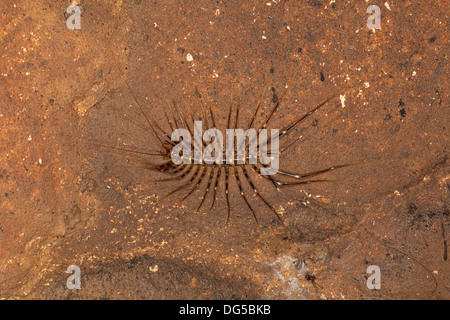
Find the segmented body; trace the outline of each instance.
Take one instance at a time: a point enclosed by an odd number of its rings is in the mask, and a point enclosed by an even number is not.
[[[208,164],[201,159],[196,162],[175,164],[171,158],[172,151],[177,142],[171,140],[171,133],[167,131],[147,114],[127,83],[129,89],[138,108],[144,117],[149,130],[155,135],[159,142],[159,150],[155,152],[143,152],[120,148],[112,148],[126,154],[127,159],[132,160],[135,166],[151,171],[159,172],[167,175],[166,178],[147,181],[158,183],[173,181],[179,181],[180,185],[160,199],[160,202],[168,197],[191,188],[177,203],[181,203],[199,189],[201,182],[206,180],[206,187],[200,199],[195,213],[199,212],[209,192],[213,193],[212,202],[207,212],[209,214],[213,209],[219,192],[221,176],[225,177],[223,187],[226,199],[227,209],[226,224],[230,219],[230,176],[234,177],[240,194],[253,216],[259,228],[258,219],[254,209],[250,203],[248,196],[244,190],[243,184],[247,183],[255,195],[276,217],[285,228],[286,227],[280,215],[274,207],[259,191],[257,185],[250,175],[251,171],[269,181],[276,191],[297,201],[303,201],[283,191],[283,187],[322,182],[334,182],[338,180],[324,179],[316,179],[321,175],[336,169],[359,164],[346,164],[334,166],[312,172],[302,173],[293,173],[281,170],[272,175],[262,175],[260,171],[268,166],[260,162],[250,164],[248,152],[243,159],[232,158],[233,161],[219,163],[215,162]],[[180,128],[185,128],[193,137],[193,130],[194,116],[190,113],[190,122],[187,121],[186,117],[174,101],[169,112],[163,111],[167,124],[164,126],[173,131]],[[337,92],[278,131],[277,137],[280,141],[290,133],[293,129],[339,94]],[[237,129],[241,104],[240,95],[235,104],[232,97],[230,102],[227,123],[227,128]],[[207,129],[216,128],[216,121],[211,104],[208,99],[206,103],[200,98],[200,102],[202,113],[202,119],[206,122]],[[289,87],[287,84],[284,91],[259,129],[265,129],[272,118],[281,105]],[[263,94],[258,101],[247,129],[252,128],[261,106]],[[258,149],[269,146],[272,140],[266,140],[257,144]],[[278,153],[280,155],[298,140],[297,138]],[[207,146],[204,141],[202,147]],[[154,158],[150,161],[148,157]],[[235,109],[233,122],[233,113]]]

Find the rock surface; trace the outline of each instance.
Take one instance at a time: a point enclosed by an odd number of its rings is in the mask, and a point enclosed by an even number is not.
[[[448,98],[448,1],[387,1],[381,8],[381,29],[371,31],[366,24],[368,3],[351,1],[144,1],[41,1],[19,0],[0,3],[0,98],[0,298],[9,299],[377,299],[450,299],[450,288],[447,246],[450,235],[448,141],[450,114]],[[166,125],[164,111],[172,101],[200,116],[200,99],[210,101],[220,127],[225,128],[231,94],[242,102],[240,124],[248,124],[262,93],[262,112],[265,116],[283,98],[271,125],[280,129],[337,92],[337,96],[303,122],[288,140],[296,143],[281,157],[281,168],[295,172],[309,172],[344,163],[366,162],[372,164],[345,168],[326,174],[329,179],[346,180],[336,183],[318,183],[289,189],[301,202],[281,196],[270,184],[254,179],[268,201],[281,211],[290,236],[269,210],[254,197],[248,185],[246,191],[261,223],[259,230],[234,181],[230,181],[231,213],[230,225],[225,226],[227,211],[222,189],[211,215],[204,209],[194,215],[202,193],[196,191],[188,200],[178,205],[181,195],[160,199],[177,184],[149,182],[156,176],[143,169],[130,166],[123,154],[95,144],[151,151],[160,147],[139,106],[156,122]],[[81,290],[70,290],[66,287],[67,267],[74,264],[81,268]],[[369,290],[366,285],[368,266],[377,265],[381,270],[381,290]],[[67,28],[67,5],[78,5],[81,11],[81,30]],[[204,208],[212,203],[209,195]],[[254,123],[261,124],[262,115]]]

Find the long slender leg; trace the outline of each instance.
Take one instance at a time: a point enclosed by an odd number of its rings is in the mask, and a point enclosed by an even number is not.
[[[215,182],[214,180],[214,185],[212,203],[209,210],[207,214],[209,214],[213,208],[215,203],[216,198],[216,194],[222,170],[222,169],[223,168],[219,167],[216,174],[214,176]],[[214,115],[213,112],[209,97],[208,98],[208,94],[206,91],[207,99],[207,103],[212,123],[213,127],[213,128],[217,128]],[[211,185],[211,181],[209,181],[208,184],[207,190],[205,193],[205,197]],[[201,203],[198,209],[199,210],[201,206]],[[215,168],[214,170],[214,174],[216,172]],[[204,199],[203,197],[202,201],[202,203]],[[210,176],[211,180],[212,176]]]
[[[289,80],[288,81],[282,94],[279,98],[273,109],[271,111],[269,115],[264,122],[261,128],[261,129],[266,128],[269,122],[273,116],[276,111],[277,111],[285,97],[287,93],[290,88],[290,83],[294,81],[294,80],[297,76],[299,69],[297,69],[291,79]]]
[[[197,142],[194,138],[194,134],[187,122],[186,119],[182,113],[180,109],[176,103],[174,100],[173,103],[182,121],[186,127],[190,134],[192,139],[197,146]],[[191,121],[192,119],[192,123],[194,126],[194,119],[192,113],[190,113]],[[200,146],[199,146],[200,148],[202,147]],[[204,141],[203,143],[205,143]],[[195,128],[194,129],[195,131]],[[203,142],[203,139],[202,140]]]
[[[260,98],[257,103],[257,106],[254,112],[250,122],[248,126],[248,129],[252,128],[254,122],[256,118],[258,112],[262,103],[264,97],[265,89],[266,85],[264,85],[262,89],[262,93]]]
[[[157,182],[164,182],[180,180],[184,179],[190,172],[191,166],[193,165],[187,164],[180,164],[178,168],[174,169],[170,174],[175,175],[175,176],[171,178],[149,180],[140,182],[140,184],[154,183]],[[175,174],[181,173],[178,175]]]
[[[294,145],[296,143],[303,137],[300,135],[289,144],[281,150],[280,150],[279,154],[281,155],[283,153],[288,149]]]
[[[283,182],[275,180],[272,180],[279,186],[290,186],[307,184],[323,182],[341,182],[350,181],[348,180],[342,180],[324,179],[317,179],[315,180],[308,180],[293,182]]]
[[[298,179],[302,179],[307,177],[311,177],[319,175],[338,169],[346,167],[353,166],[366,165],[371,163],[352,163],[350,164],[346,164],[333,166],[323,169],[307,173],[297,174],[292,173],[290,172],[279,170],[278,169],[277,174],[288,176],[292,178]]]
[[[263,87],[262,93],[260,98],[257,102],[257,106],[253,114],[250,122],[247,128],[248,129],[252,128],[252,126],[256,118],[256,116],[261,106],[264,95],[264,91],[265,85]],[[254,142],[255,138],[253,138],[250,142],[250,139],[248,144],[249,145]],[[238,148],[242,148],[242,143],[241,145],[240,144]],[[243,143],[246,143],[246,141],[244,138]]]
[[[339,90],[334,94],[330,97],[315,107],[304,114],[299,118],[295,120],[280,131],[278,135],[278,139],[286,135],[287,134],[295,127],[304,120],[310,116],[331,100],[337,96],[342,90]],[[270,143],[269,137],[267,140],[263,142],[259,142],[258,147],[259,148],[264,145],[268,145],[269,146],[271,142]]]
[[[312,207],[309,202],[308,199],[303,198],[303,199],[297,197],[287,193],[283,191],[273,178],[271,176],[261,175],[256,165],[253,165],[252,168],[258,175],[267,179],[272,182],[277,191],[289,198],[294,200],[313,210],[314,211],[319,213],[333,220],[335,220],[333,217],[327,214]]]
[[[217,176],[216,174],[215,179],[213,193],[212,203],[209,209],[207,214],[209,215],[213,208],[216,200],[216,195],[218,187],[218,183],[219,183],[222,171],[222,167],[219,167],[217,171]]]
[[[203,103],[201,99],[200,99],[202,111],[202,115],[206,125],[207,130],[211,128],[209,124],[208,119],[207,113]],[[202,140],[203,141],[203,145],[206,147],[207,146],[207,142]],[[197,91],[198,95],[201,95],[198,93]]]
[[[247,197],[246,197],[242,187],[242,183],[241,183],[237,169],[237,167],[234,167],[234,172],[237,183],[239,188],[240,194],[251,211],[254,218],[257,224],[259,230],[260,228],[259,222],[258,220],[255,212],[248,201]]]
[[[189,132],[191,136],[191,138],[195,145],[199,147],[200,149],[202,145],[198,146],[198,140],[197,142],[194,138],[194,134],[187,122],[186,119],[179,108],[175,101],[173,101],[173,103],[182,121],[186,127]],[[194,119],[192,113],[190,113],[191,120],[193,125],[194,125]],[[202,140],[204,145],[205,145],[205,143],[202,138]],[[195,132],[195,128],[194,126],[194,130]]]
[[[298,202],[307,207],[311,209],[315,212],[325,216],[330,219],[335,221],[335,218],[326,213],[319,210],[310,205],[310,201],[306,198],[299,198],[283,191],[270,176],[263,176],[263,177],[267,178],[272,182],[275,187],[277,191],[289,198]],[[256,172],[258,173],[257,169]]]
[[[273,206],[269,204],[266,200],[258,191],[250,177],[247,170],[245,166],[244,167],[243,165],[242,170],[247,180],[254,192],[257,197],[264,202],[266,206],[270,208],[272,212],[276,215],[277,219],[280,221],[284,228],[288,231],[286,226],[285,226],[284,222],[281,217],[278,213],[274,208]]]
[[[308,117],[314,113],[331,100],[341,93],[342,90],[338,90],[337,92],[327,99],[314,108],[310,110],[303,115],[298,119],[294,121],[283,129],[279,134],[280,138],[286,134],[296,126]]]
[[[269,115],[264,122],[261,129],[267,128],[267,126],[269,122],[273,116],[274,114],[281,104],[288,90],[289,86],[287,86],[280,97],[279,98],[277,102],[274,107],[269,114]]]
[[[208,169],[203,166],[201,166],[201,172],[200,177],[198,174],[197,177],[199,176],[199,177],[196,184],[195,184],[194,188],[191,189],[188,194],[183,197],[178,203],[177,201],[177,205],[184,201],[186,199],[196,190],[197,190],[203,179]]]
[[[201,196],[201,201],[199,205],[195,211],[194,214],[197,214],[199,211],[204,202],[204,201],[211,186],[213,179],[213,175],[214,177],[216,169],[215,167],[211,167],[208,181],[206,189],[202,197]]]
[[[241,103],[241,87],[239,87],[238,97],[238,101],[236,110],[235,123],[234,128],[236,129],[238,126],[238,122],[240,109]]]
[[[227,209],[227,216],[226,225],[228,225],[230,218],[231,208],[230,210],[229,192],[229,166],[225,167],[225,190]]]
[[[170,174],[174,175],[180,173],[178,172],[182,172],[184,169],[188,168],[188,165],[183,163],[180,164],[174,167],[174,169],[170,170]]]
[[[295,182],[287,182],[279,181],[275,179],[270,175],[262,175],[256,165],[253,165],[252,167],[256,173],[262,177],[271,181],[277,188],[277,189],[282,186],[298,185],[314,183],[321,182],[338,182],[349,181],[347,180],[337,180],[327,179],[307,180],[303,180]]]
[[[190,185],[195,179],[198,175],[200,168],[200,166],[196,166],[192,165],[190,170],[189,173],[194,172],[194,173],[188,181],[188,182],[175,189],[167,194],[162,198],[160,199],[162,200],[173,194]],[[196,170],[193,169],[196,167]]]

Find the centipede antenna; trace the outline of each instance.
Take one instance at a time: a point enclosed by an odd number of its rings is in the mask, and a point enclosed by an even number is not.
[[[134,161],[141,164],[150,166],[151,167],[157,167],[161,165],[151,162],[145,158],[142,157],[134,154],[128,154],[126,155],[120,152],[114,151],[113,152],[119,156],[124,158],[129,161]]]
[[[170,104],[167,100],[167,102],[169,106],[170,108],[171,106],[171,111],[175,126],[175,128],[179,128],[178,123],[176,117],[176,112],[174,111],[174,107],[175,106],[171,105]]]
[[[89,144],[100,147],[105,148],[111,149],[124,152],[125,153],[132,153],[141,154],[149,156],[162,156],[162,154],[160,153],[152,153],[134,150],[121,148],[117,147],[114,147],[101,144],[92,142],[89,142]]]
[[[205,108],[203,104],[203,102],[201,105],[203,118],[205,119],[205,123],[208,130],[209,129],[211,128],[209,124],[207,113]]]
[[[173,104],[179,115],[181,120],[184,124],[191,135],[193,138],[193,133],[186,120],[186,119],[182,113],[180,109],[175,101],[176,100],[173,100]]]
[[[205,106],[201,97],[201,95],[197,87],[195,88],[196,92],[196,95],[198,98],[199,99],[202,111],[203,118],[205,121],[206,125],[208,128],[209,130],[209,127]]]
[[[155,121],[148,116],[139,102],[136,97],[133,91],[128,83],[125,78],[125,83],[129,91],[140,111],[144,116],[149,126],[157,138],[164,149],[168,152],[169,152],[169,150],[164,144],[157,133],[153,125],[152,126],[152,122],[156,125],[157,125]]]
[[[191,121],[194,125],[195,120],[192,112],[189,110],[188,113],[189,111],[189,116],[191,120]]]
[[[168,115],[165,108],[164,110],[163,108],[164,115],[169,125],[171,131],[173,132],[175,130],[170,119],[169,119]]]
[[[213,113],[211,103],[207,92],[206,90],[207,102],[209,111],[212,121],[214,129],[215,128],[217,128],[215,120]]]
[[[127,119],[128,120],[129,120],[140,127],[146,130],[148,130],[148,127],[147,127],[138,121],[136,120],[124,113],[121,113],[123,117]]]
[[[194,144],[197,144],[199,142],[194,139],[194,134],[187,122],[186,119],[182,113],[180,109],[174,100],[173,99],[173,103],[182,121],[186,127],[189,132],[191,136],[191,138],[194,142]],[[191,112],[190,111],[190,115],[192,123],[194,124],[194,118]],[[202,138],[203,144],[205,144],[205,143]],[[199,146],[200,148],[202,147],[200,146]],[[194,129],[195,131],[195,128]]]
[[[176,144],[171,140],[171,136],[155,122],[153,121],[155,126],[156,126],[158,130],[159,130],[166,136],[167,142],[168,143],[174,146]]]
[[[158,171],[158,168],[155,168],[144,165],[140,165],[127,163],[119,163],[120,164],[118,165],[127,166],[143,169],[151,171]]]
[[[119,68],[116,60],[114,56],[115,55],[112,55],[113,63],[116,68],[122,76],[122,77],[127,88],[140,111],[144,116],[151,129],[159,141],[162,147],[168,152],[169,152],[169,150],[164,144],[156,132],[156,131],[151,123],[152,122],[156,125],[157,125],[155,121],[147,115],[138,100],[127,80],[124,74],[120,68]]]
[[[128,161],[134,161],[141,164],[149,167],[150,168],[165,168],[170,167],[173,163],[170,161],[166,162],[162,164],[158,164],[154,163],[143,157],[136,154],[128,154],[122,151],[117,151],[115,150],[111,152],[113,152],[119,156],[124,158]]]

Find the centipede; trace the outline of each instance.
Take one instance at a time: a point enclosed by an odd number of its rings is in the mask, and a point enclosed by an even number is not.
[[[254,207],[254,201],[258,201],[263,205],[267,214],[271,214],[286,232],[291,234],[281,214],[260,190],[259,183],[254,179],[264,180],[271,186],[272,192],[277,193],[289,200],[306,204],[305,198],[293,194],[287,190],[311,184],[344,182],[345,181],[325,177],[327,173],[348,167],[369,164],[361,161],[333,165],[308,172],[292,172],[279,167],[269,174],[263,174],[263,170],[270,171],[269,164],[262,161],[262,157],[258,157],[262,150],[266,152],[275,139],[279,145],[276,156],[282,156],[299,141],[299,137],[295,137],[295,130],[314,114],[324,107],[349,87],[343,86],[314,106],[306,110],[292,121],[286,124],[273,135],[255,141],[250,136],[232,143],[233,151],[222,160],[222,153],[218,153],[215,147],[213,151],[214,161],[207,162],[202,156],[192,157],[195,148],[205,151],[213,143],[218,143],[217,137],[209,143],[203,140],[199,142],[195,138],[195,122],[197,118],[205,124],[206,131],[214,129],[219,131],[240,130],[260,132],[268,128],[272,120],[278,115],[298,71],[287,81],[281,94],[266,115],[261,111],[264,100],[264,90],[257,96],[257,100],[246,108],[251,117],[244,119],[241,115],[243,107],[240,88],[236,94],[230,93],[230,98],[226,105],[228,111],[224,124],[219,124],[207,91],[203,93],[198,88],[194,89],[198,105],[184,112],[176,100],[167,101],[167,106],[163,110],[163,122],[156,122],[134,92],[128,81],[124,80],[124,85],[129,93],[133,102],[132,106],[141,114],[144,123],[139,123],[134,119],[126,117],[140,126],[156,139],[150,150],[138,150],[123,146],[113,146],[92,142],[91,144],[111,150],[126,160],[124,164],[156,175],[154,179],[141,181],[141,184],[172,184],[172,190],[160,196],[159,202],[164,202],[171,198],[177,206],[188,200],[198,202],[192,213],[196,216],[200,211],[207,215],[214,211],[218,198],[223,197],[227,206],[224,215],[224,225],[228,227],[232,214],[230,199],[230,190],[234,182],[239,195],[255,222],[256,227],[261,230],[258,214]],[[184,129],[189,135],[189,145],[192,149],[188,155],[182,153],[180,157],[185,159],[189,157],[189,161],[177,163],[172,158],[175,147],[180,143],[171,134],[178,129]],[[190,200],[197,191],[200,195],[197,200]],[[252,156],[250,151],[251,144],[257,152]],[[225,125],[225,130],[216,129],[220,126]],[[271,149],[270,159],[275,155]],[[244,149],[239,156],[239,148]],[[226,133],[227,143],[230,137]],[[205,203],[209,196],[209,204]],[[231,136],[231,141],[236,137]],[[196,109],[197,113],[191,112]],[[223,144],[222,138],[219,143]]]
[[[189,201],[190,207],[188,214],[209,216],[214,212],[218,218],[223,220],[223,227],[227,228],[231,223],[233,214],[230,193],[233,188],[243,203],[259,233],[262,234],[261,216],[272,215],[272,221],[277,223],[285,234],[284,239],[293,238],[294,226],[286,225],[284,213],[269,198],[278,195],[286,201],[297,203],[338,224],[342,235],[354,233],[363,238],[367,238],[390,250],[407,257],[420,266],[431,277],[437,289],[437,281],[427,266],[418,259],[386,243],[364,228],[357,229],[358,224],[353,225],[342,221],[325,210],[321,210],[323,203],[312,198],[302,187],[313,184],[337,184],[352,181],[331,178],[329,173],[346,168],[381,164],[358,159],[350,163],[339,163],[308,171],[287,170],[282,166],[270,174],[261,174],[265,170],[270,170],[268,163],[263,162],[260,156],[251,156],[251,146],[253,142],[258,155],[261,149],[267,150],[275,138],[279,144],[278,156],[282,157],[301,140],[298,130],[308,128],[305,124],[312,116],[332,103],[332,101],[352,88],[349,82],[343,85],[311,107],[305,109],[290,121],[281,126],[274,135],[260,139],[255,143],[250,136],[243,140],[235,139],[231,156],[227,153],[225,157],[214,148],[212,161],[208,161],[203,155],[195,156],[195,148],[204,151],[219,141],[215,139],[208,141],[195,139],[195,122],[201,120],[205,125],[206,132],[213,129],[223,132],[239,129],[260,131],[269,128],[273,120],[282,113],[281,107],[284,103],[298,72],[287,81],[281,94],[277,99],[271,99],[273,106],[266,107],[263,112],[265,83],[254,101],[244,106],[240,87],[234,95],[231,89],[229,100],[222,104],[222,110],[226,110],[224,117],[219,118],[215,109],[219,107],[214,104],[207,91],[196,88],[194,94],[196,105],[182,108],[180,103],[174,99],[166,101],[166,105],[159,116],[159,121],[150,115],[149,109],[137,95],[122,73],[124,86],[133,101],[129,106],[140,116],[140,120],[122,113],[124,118],[145,131],[151,141],[146,149],[139,148],[132,145],[110,145],[90,140],[89,144],[112,152],[122,160],[120,164],[150,175],[151,179],[143,179],[136,184],[145,185],[154,184],[158,187],[163,184],[171,190],[157,196],[155,201],[168,207],[176,207]],[[181,157],[190,161],[175,162],[172,156],[176,148],[180,143],[180,139],[173,139],[173,132],[182,128],[188,133],[190,150],[187,154],[181,153]],[[225,209],[217,206],[220,198],[225,204]],[[240,154],[238,149],[244,145],[244,152]],[[255,210],[256,204],[265,210]],[[263,193],[262,181],[267,187]],[[293,164],[295,169],[302,166]],[[244,112],[250,116],[244,117]]]

